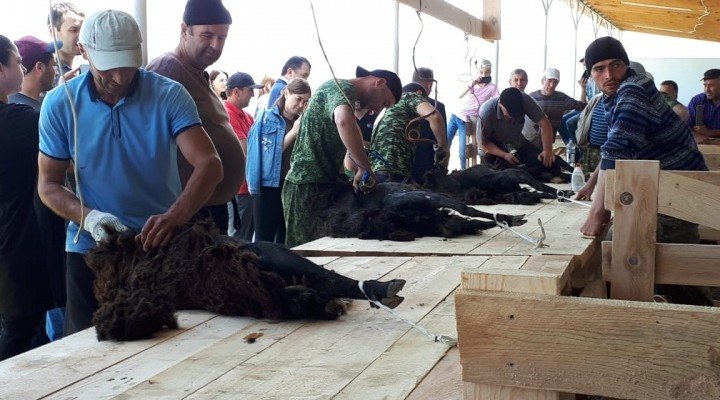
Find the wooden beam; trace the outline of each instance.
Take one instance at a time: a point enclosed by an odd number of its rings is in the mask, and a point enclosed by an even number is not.
[[[710,185],[720,186],[720,170],[716,171],[660,171],[661,178],[665,174],[670,173],[693,179],[698,180]],[[613,201],[615,190],[615,170],[606,170],[605,208],[608,210],[613,211],[614,201]],[[720,146],[713,146],[716,147],[720,147]]]
[[[658,200],[658,212],[677,218],[706,226],[715,229],[720,229],[720,214],[718,210],[720,206],[720,186],[682,175],[675,172],[666,171],[660,174]]]
[[[501,40],[501,7],[500,0],[483,0],[482,38],[489,40]],[[473,135],[471,136],[475,137],[477,136]]]
[[[650,303],[529,294],[471,291],[459,289],[456,298],[456,312],[464,381],[471,382],[625,398],[648,399],[720,399],[720,310],[712,307],[699,307],[658,303]]]
[[[680,244],[656,244],[655,284],[667,284],[701,286],[720,286],[720,246],[712,245]],[[602,244],[603,262],[603,277],[608,277],[611,267],[610,263],[612,258],[611,243],[605,240]]]
[[[612,299],[652,301],[654,293],[655,259],[655,246],[657,223],[659,161],[622,160],[616,162],[612,252],[611,269],[608,277],[611,284],[610,293]]]
[[[467,12],[443,0],[397,0],[397,1],[423,13],[431,16],[457,28],[464,32],[476,37],[483,38],[483,21]]]

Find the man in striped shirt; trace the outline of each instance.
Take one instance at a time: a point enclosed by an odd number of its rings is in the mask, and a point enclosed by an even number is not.
[[[637,74],[630,68],[627,54],[623,46],[618,40],[611,37],[603,37],[592,42],[587,49],[585,55],[586,65],[603,95],[600,106],[604,107],[608,130],[607,141],[601,147],[601,159],[598,181],[593,197],[593,203],[588,217],[581,229],[582,234],[593,236],[599,235],[610,220],[610,212],[604,209],[605,169],[614,169],[616,160],[628,159],[651,160],[659,160],[661,170],[708,170],[687,125],[675,114],[655,87],[654,82],[644,75]],[[661,216],[658,233],[665,232],[666,241],[675,241],[671,234],[694,230],[697,237],[697,225],[683,224],[678,220],[671,219],[672,229],[662,223],[668,219]],[[681,225],[693,225],[687,227]]]

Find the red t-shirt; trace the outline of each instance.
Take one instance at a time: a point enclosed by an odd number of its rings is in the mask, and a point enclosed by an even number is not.
[[[249,131],[254,121],[250,114],[241,109],[239,109],[231,103],[227,101],[223,101],[228,114],[230,124],[232,127],[239,140],[247,140]],[[244,180],[238,191],[238,195],[249,195],[247,180]]]

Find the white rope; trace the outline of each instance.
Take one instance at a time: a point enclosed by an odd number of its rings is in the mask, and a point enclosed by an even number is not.
[[[435,342],[439,342],[451,347],[457,346],[457,339],[446,335],[435,335],[423,327],[401,316],[391,309],[378,301],[369,299],[363,288],[364,281],[358,281],[359,290],[365,295],[366,299],[379,308],[388,312],[394,316],[399,320],[406,323],[431,339]]]
[[[565,196],[564,192],[560,191],[557,191],[557,199],[559,203],[566,202],[564,201],[575,203],[590,208],[591,204],[572,199],[569,197]]]
[[[540,238],[536,240],[530,236],[517,231],[511,228],[507,222],[502,221],[498,221],[497,216],[496,212],[493,217],[497,226],[506,231],[512,232],[513,233],[524,240],[534,245],[535,250],[546,247],[550,246],[544,243],[544,241],[546,238],[544,227],[540,218],[536,219],[540,228],[541,232]]]

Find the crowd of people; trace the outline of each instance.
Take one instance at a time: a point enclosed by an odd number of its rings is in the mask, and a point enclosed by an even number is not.
[[[621,42],[608,36],[590,43],[582,61],[587,71],[580,81],[581,99],[577,100],[557,90],[561,71],[549,67],[541,78],[542,90],[525,93],[529,78],[523,69],[514,69],[504,91],[491,81],[492,64],[486,59],[477,64],[476,73],[447,118],[444,104],[431,96],[435,81],[432,68],[418,67],[405,87],[395,72],[358,67],[352,79],[330,79],[313,91],[307,81],[313,67],[304,56],[289,57],[277,79],[266,76],[258,83],[246,72],[205,71],[221,57],[233,18],[220,0],[187,1],[176,47],[142,66],[140,30],[133,17],[110,9],[87,16],[71,3],[55,3],[47,24],[57,43],[28,36],[13,40],[0,36],[0,360],[91,326],[97,303],[93,293],[93,274],[82,257],[112,228],[117,231],[133,230],[146,251],[169,243],[177,229],[192,221],[211,219],[221,232],[248,241],[265,241],[294,246],[316,239],[318,210],[313,203],[314,195],[341,179],[350,180],[359,196],[369,188],[368,182],[422,183],[424,173],[434,168],[447,169],[451,142],[458,135],[460,166],[465,169],[468,157],[478,153],[483,163],[500,170],[534,161],[549,169],[558,161],[552,149],[557,136],[579,146],[577,161],[594,173],[577,196],[594,202],[581,233],[594,236],[602,233],[611,216],[603,207],[605,172],[618,159],[660,159],[661,169],[707,169],[697,146],[720,136],[720,69],[710,69],[702,78],[704,90],[685,107],[677,101],[677,83],[667,80],[657,88],[651,76],[638,65],[633,67]],[[697,226],[663,217],[670,240],[697,241]],[[479,147],[474,149],[467,138],[475,134]],[[73,68],[76,57],[88,62]]]

